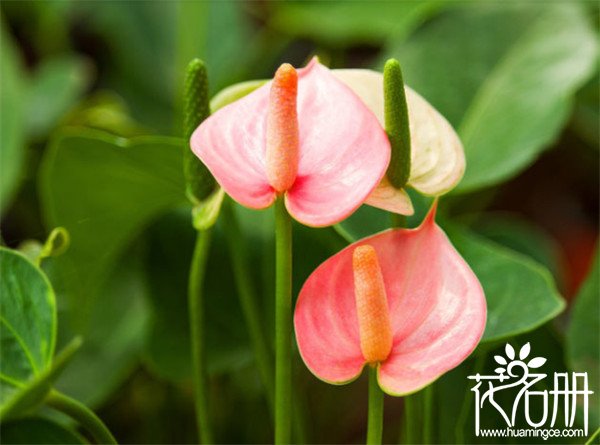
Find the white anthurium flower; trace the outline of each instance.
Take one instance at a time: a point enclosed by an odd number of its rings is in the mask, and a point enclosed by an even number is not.
[[[408,87],[405,87],[408,109],[411,140],[411,171],[407,185],[428,196],[438,196],[447,193],[458,183],[464,174],[465,166],[464,148],[454,129],[442,115],[420,95]],[[373,112],[383,126],[384,122],[384,104],[383,73],[364,69],[339,69],[332,71],[334,75],[352,89]],[[397,190],[384,178],[380,185],[367,200],[366,204],[373,204],[394,212],[408,215],[413,213],[412,205],[409,197],[404,190]]]

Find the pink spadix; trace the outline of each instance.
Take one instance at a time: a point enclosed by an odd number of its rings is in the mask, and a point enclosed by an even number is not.
[[[390,157],[390,145],[384,130],[374,114],[350,88],[337,78],[314,58],[306,67],[295,71],[288,63],[281,66],[273,80],[242,98],[220,109],[202,123],[191,136],[191,148],[230,196],[245,206],[258,209],[270,206],[279,195],[283,195],[288,212],[298,221],[311,226],[325,226],[337,223],[347,217],[367,199],[384,177]]]
[[[358,241],[327,260],[314,271],[303,286],[296,305],[294,320],[296,336],[301,355],[308,368],[320,379],[335,384],[347,383],[359,376],[365,363],[378,364],[378,384],[389,394],[402,395],[414,392],[426,386],[467,358],[479,342],[484,330],[486,317],[486,305],[483,290],[475,275],[454,248],[442,230],[434,221],[435,207],[418,229],[393,229]],[[387,323],[383,321],[372,323],[365,331],[365,313],[372,313],[366,318],[386,320],[385,311],[377,304],[371,303],[366,310],[360,307],[356,290],[364,285],[363,273],[370,275],[371,289],[377,295],[385,295],[391,333],[391,348],[386,356]],[[357,257],[372,250],[376,254],[378,268],[372,265],[357,274]],[[369,335],[372,340],[365,340],[367,333],[377,329],[379,325],[381,332]],[[385,292],[379,289],[377,273],[380,273]],[[371,344],[370,349],[364,347],[365,342]]]

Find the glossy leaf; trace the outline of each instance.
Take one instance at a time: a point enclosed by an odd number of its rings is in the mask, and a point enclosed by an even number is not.
[[[23,413],[38,405],[44,398],[50,389],[53,382],[80,345],[81,340],[77,339],[72,343],[53,360],[56,338],[56,304],[54,291],[44,273],[35,265],[19,252],[0,247],[0,329],[0,354],[2,358],[0,366],[0,417],[6,419]]]
[[[576,2],[544,4],[533,3],[502,5],[489,4],[469,5],[451,12],[418,31],[405,43],[390,50],[387,55],[395,57],[402,62],[406,82],[431,102],[458,130],[465,147],[467,170],[456,191],[466,192],[492,185],[510,178],[533,162],[542,150],[546,149],[556,137],[568,118],[573,94],[593,72],[597,55],[597,40],[580,3]]]
[[[35,417],[31,418],[21,419],[2,424],[2,442],[8,444],[14,444],[33,445],[37,444],[44,445],[86,444],[87,442],[75,432],[52,420],[40,417]]]
[[[56,265],[65,280],[64,284],[69,297],[77,301],[81,308],[78,317],[84,315],[78,322],[83,323],[93,309],[100,286],[122,252],[150,221],[169,209],[185,202],[180,143],[177,139],[158,137],[141,137],[128,140],[97,131],[75,129],[64,131],[53,140],[45,157],[41,175],[41,195],[44,214],[50,226],[64,226],[71,236],[71,246],[67,253],[56,260]]]
[[[600,390],[600,315],[599,311],[600,303],[600,268],[599,254],[597,248],[595,259],[588,276],[574,301],[571,313],[571,317],[566,336],[566,356],[569,367],[576,372],[588,372],[590,388],[595,393],[590,398],[590,431],[600,426],[599,394]]]
[[[557,242],[541,227],[515,214],[495,212],[489,212],[478,215],[472,226],[473,231],[497,243],[517,252],[527,256],[548,269],[559,283],[561,282],[560,253],[560,248]]]
[[[63,378],[58,387],[85,402],[97,402],[105,396],[107,387],[114,387],[135,361],[142,342],[142,333],[147,313],[143,301],[144,290],[136,264],[135,253],[126,249],[152,220],[170,209],[186,202],[183,178],[181,140],[161,137],[141,137],[128,140],[97,131],[70,128],[58,135],[49,148],[43,163],[41,175],[41,196],[44,213],[49,226],[63,225],[71,234],[71,246],[65,254],[52,260],[55,278],[67,298],[64,325],[72,333],[84,335],[89,342],[68,372],[86,373],[89,377]],[[125,268],[119,261],[126,251],[130,256],[124,260]],[[102,379],[103,385],[90,383]]]
[[[50,368],[56,341],[56,307],[54,291],[44,274],[20,253],[4,248],[0,248],[0,293],[3,297],[0,301],[1,325],[0,324],[2,362],[1,369],[1,384],[0,401],[3,412],[15,397],[31,382]]]
[[[557,290],[553,278],[545,268],[524,256],[494,243],[457,226],[452,226],[446,229],[453,244],[465,259],[478,277],[484,289],[488,304],[488,316],[486,330],[482,341],[497,340],[532,330],[558,315],[565,307],[564,301]],[[513,349],[512,358],[516,357]]]

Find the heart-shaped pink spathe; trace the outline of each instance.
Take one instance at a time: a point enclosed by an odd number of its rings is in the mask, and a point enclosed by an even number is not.
[[[303,286],[296,305],[294,319],[296,338],[302,358],[312,373],[322,380],[335,384],[348,383],[359,376],[366,362],[361,351],[357,312],[355,300],[352,255],[356,246],[371,245],[377,253],[385,286],[393,335],[393,345],[389,356],[378,365],[378,382],[384,391],[393,395],[404,395],[418,391],[466,359],[475,348],[484,332],[486,317],[486,304],[482,287],[471,269],[454,248],[442,230],[434,221],[435,205],[419,228],[389,230],[354,243],[327,260],[314,271]]]
[[[297,110],[299,134],[299,162],[297,179],[285,194],[286,208],[295,219],[309,226],[325,226],[337,223],[347,217],[363,203],[384,177],[390,158],[390,144],[384,131],[376,117],[349,87],[332,75],[330,71],[313,59],[305,68],[298,70]],[[241,99],[220,109],[197,128],[191,139],[192,150],[201,159],[228,194],[245,206],[258,209],[270,206],[278,195],[267,179],[266,166],[266,127],[271,81]]]

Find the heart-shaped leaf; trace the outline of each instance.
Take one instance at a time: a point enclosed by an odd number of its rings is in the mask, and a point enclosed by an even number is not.
[[[56,266],[63,277],[68,296],[78,302],[78,312],[76,316],[82,324],[93,309],[100,286],[114,267],[116,261],[122,252],[150,221],[171,208],[186,202],[182,172],[181,142],[177,139],[151,136],[125,139],[94,130],[68,129],[57,136],[51,144],[44,159],[41,174],[41,195],[43,211],[49,226],[64,226],[71,235],[71,246],[67,253],[56,259]]]
[[[466,192],[495,184],[513,176],[533,162],[542,150],[549,146],[568,119],[574,93],[596,70],[597,38],[580,2],[490,4],[484,2],[476,5],[469,4],[451,11],[415,33],[406,43],[402,43],[385,54],[385,58],[394,57],[401,61],[406,82],[435,106],[458,130],[464,145],[467,162],[466,174],[455,190]]]
[[[151,221],[172,208],[187,203],[183,178],[181,139],[148,136],[125,139],[94,130],[71,128],[63,131],[53,140],[44,157],[40,180],[42,207],[49,226],[63,226],[70,232],[71,246],[65,254],[52,260],[53,275],[66,297],[65,328],[88,339],[80,358],[74,363],[81,373],[100,377],[101,383],[90,384],[83,378],[71,378],[60,386],[87,403],[98,402],[106,395],[105,384],[112,388],[130,368],[141,346],[146,312],[143,303],[144,289],[137,272],[134,252],[127,250],[136,238]],[[130,254],[123,265],[120,260],[126,251]],[[120,274],[118,279],[108,280],[116,273]],[[105,286],[111,280],[110,289]]]
[[[53,289],[43,272],[19,252],[0,247],[0,333],[0,354],[2,358],[0,365],[0,417],[6,419],[25,412],[41,403],[50,389],[52,383],[81,344],[81,340],[77,339],[53,360],[56,338],[56,303]]]
[[[484,289],[488,305],[488,316],[486,328],[482,341],[493,341],[533,330],[559,314],[565,308],[565,303],[557,290],[551,274],[542,266],[525,256],[499,245],[458,226],[449,226],[446,231],[454,245],[478,277]],[[507,350],[507,356],[512,360],[515,356],[514,349],[511,356]]]

